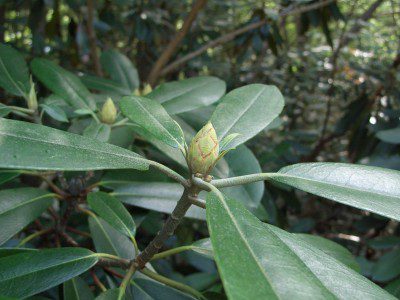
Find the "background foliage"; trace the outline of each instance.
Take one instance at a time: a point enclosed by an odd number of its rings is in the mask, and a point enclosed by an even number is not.
[[[362,164],[400,170],[400,72],[400,4],[392,0],[320,1],[200,1],[18,0],[0,2],[0,116],[37,123],[90,137],[129,149],[184,172],[185,160],[165,145],[178,146],[183,142],[174,138],[181,133],[175,123],[170,123],[167,132],[174,132],[174,136],[162,135],[153,140],[145,134],[153,129],[115,125],[122,120],[121,112],[131,111],[127,98],[140,102],[142,94],[161,103],[182,127],[186,138],[190,137],[211,118],[218,132],[224,130],[222,119],[212,115],[217,102],[228,91],[253,83],[276,85],[285,97],[284,112],[258,135],[239,136],[248,142],[227,155],[215,170],[215,176],[223,177],[262,172],[276,172],[285,166],[301,162],[330,161]],[[348,265],[398,297],[400,293],[400,229],[396,221],[288,188],[277,188],[276,183],[257,183],[224,190],[230,196],[240,198],[249,210],[262,220],[310,240],[310,234],[332,240],[348,249],[341,257]],[[80,168],[102,169],[99,160],[105,165],[113,163],[116,170],[94,173],[85,187],[95,183],[126,204],[135,222],[128,218],[116,221],[115,227],[93,216],[89,220],[69,211],[69,206],[54,207],[68,220],[67,231],[77,243],[83,242],[85,247],[131,259],[135,255],[129,246],[129,236],[136,236],[141,250],[152,239],[182,193],[181,187],[154,171],[143,173],[119,170],[136,164],[135,158],[107,161],[100,155],[78,161],[62,152],[46,153],[55,161],[69,160]],[[50,232],[28,241],[23,239],[57,221],[51,213],[41,214],[50,204],[51,194],[32,189],[62,182],[53,174],[43,178],[34,173],[0,170],[0,200],[9,198],[11,189],[19,188],[20,203],[28,214],[18,228],[2,227],[0,238],[3,248],[22,244],[28,248],[56,247],[47,236],[54,234],[57,245],[68,246],[72,240]],[[199,243],[192,251],[151,263],[158,273],[202,291],[211,299],[224,296],[221,281],[210,255]],[[188,216],[163,250],[188,244],[208,236],[204,212],[198,207],[189,209]],[[98,293],[97,277],[112,286],[111,275],[98,268],[64,284],[74,286],[90,296],[95,288]],[[109,96],[117,103],[119,114],[115,124],[95,123],[96,107],[100,108]],[[79,257],[89,267],[95,263],[90,251],[80,254],[78,250],[65,258],[67,265]],[[105,208],[100,196],[88,200],[91,208],[101,216],[102,209],[119,210],[119,206]],[[48,298],[77,299],[76,295],[61,295],[62,289],[54,288],[43,293]],[[30,114],[33,81],[39,104],[39,114]],[[64,172],[70,189],[84,173]],[[150,293],[157,288],[143,278],[135,287]],[[8,222],[19,216],[0,206],[0,216],[7,214]],[[32,151],[37,167],[48,158]],[[370,178],[369,185],[384,184],[381,178]],[[51,140],[49,133],[38,132],[38,139]],[[165,298],[177,299],[173,291],[165,290]],[[52,255],[50,251],[46,256],[38,257],[36,265]],[[94,245],[84,235],[92,233]],[[147,118],[144,111],[135,114]],[[104,235],[113,238],[105,243]]]

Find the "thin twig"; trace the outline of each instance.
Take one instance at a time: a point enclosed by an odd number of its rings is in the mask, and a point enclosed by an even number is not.
[[[204,209],[206,209],[206,202],[203,200],[196,197],[189,196],[188,199],[189,197],[190,202],[194,205]]]
[[[101,282],[94,271],[92,267],[92,269],[90,271],[92,277],[95,284],[99,287],[102,292],[108,291],[107,290],[107,289]]]
[[[192,24],[196,18],[201,9],[205,6],[207,0],[197,0],[193,5],[191,10],[184,22],[181,28],[163,51],[161,55],[156,62],[152,68],[148,77],[147,81],[152,87],[156,83],[162,69],[168,62],[175,53],[184,37],[186,36],[190,29]]]
[[[175,70],[183,64],[192,59],[200,55],[210,49],[232,40],[238,36],[247,32],[258,28],[262,26],[268,22],[267,18],[256,22],[255,22],[238,29],[223,35],[209,42],[198,49],[178,59],[165,67],[161,72],[160,76],[164,76],[169,73]],[[328,5],[335,0],[326,0],[293,9],[283,10],[279,15],[279,17],[284,17],[284,16],[300,14],[309,11],[323,7]]]
[[[96,33],[94,29],[94,14],[95,8],[94,1],[96,0],[87,0],[87,30],[90,47],[90,51],[93,64],[96,75],[101,76],[102,76],[102,72],[100,63],[97,48],[97,44],[96,46],[97,40]]]

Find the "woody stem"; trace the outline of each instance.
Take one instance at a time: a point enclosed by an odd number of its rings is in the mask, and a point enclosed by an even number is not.
[[[192,204],[189,197],[196,197],[199,190],[196,186],[190,184],[190,186],[186,187],[180,199],[177,204],[172,213],[164,224],[162,228],[155,237],[141,253],[136,257],[135,261],[139,269],[145,268],[146,263],[150,261],[155,254],[159,252],[164,243],[175,231],[177,227],[180,223],[184,217],[186,213]]]

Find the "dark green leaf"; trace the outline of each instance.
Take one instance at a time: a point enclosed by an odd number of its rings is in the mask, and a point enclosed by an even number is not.
[[[337,163],[304,163],[286,167],[280,170],[279,173],[270,175],[274,180],[319,196],[344,204],[376,213],[388,217],[400,220],[400,211],[399,207],[400,195],[400,172],[392,170],[375,167]]]
[[[200,77],[196,77],[178,81],[164,83],[159,86],[149,94],[146,97],[157,101],[162,104],[168,113],[172,114],[176,114],[192,110],[200,107],[207,106],[217,101],[224,95],[226,88],[225,82],[215,77],[205,76]]]
[[[95,300],[117,300],[119,295],[120,289],[118,288],[113,288],[115,289],[110,289],[102,293],[97,297],[96,296]]]
[[[53,195],[44,190],[33,188],[20,188],[16,189],[0,190],[0,245],[5,242],[31,222],[41,215],[52,202]]]
[[[99,77],[88,75],[82,75],[84,76],[80,77],[82,81],[85,85],[87,88],[99,91],[111,93],[114,93],[122,96],[131,94],[130,90],[126,88],[121,84],[112,80],[107,79]]]
[[[378,237],[367,241],[368,246],[374,249],[378,250],[382,250],[391,248],[395,246],[400,246],[400,237],[394,236],[380,236]]]
[[[381,282],[385,282],[394,279],[400,275],[400,248],[387,253],[382,256],[378,260],[375,265],[372,272],[372,279]]]
[[[53,62],[42,58],[35,58],[31,64],[32,73],[50,90],[55,94],[63,98],[68,104],[77,109],[87,109],[93,111],[97,108],[93,97],[77,76],[59,66]]]
[[[116,230],[103,220],[98,218],[89,217],[89,226],[93,241],[97,252],[107,253],[121,257],[127,259],[133,259],[135,255],[134,247],[132,243],[127,237]]]
[[[241,146],[230,152],[224,157],[228,168],[226,171],[222,171],[221,168],[217,168],[215,174],[222,178],[225,178],[250,174],[261,173],[261,168],[256,157],[254,155],[250,149],[243,145]],[[245,206],[252,211],[255,211],[259,205],[264,192],[264,182],[256,182],[251,184],[236,186],[223,189],[224,193],[233,198],[240,199]],[[219,165],[223,168],[223,163]]]
[[[102,53],[101,58],[101,63],[103,67],[113,80],[123,85],[127,89],[132,92],[139,87],[139,78],[138,73],[136,69],[128,57],[115,50],[107,50]]]
[[[0,104],[0,118],[5,117],[11,112],[12,112],[12,109],[5,105],[1,103]]]
[[[90,288],[86,282],[79,277],[75,277],[64,283],[63,289],[64,295],[64,300],[89,300],[94,299],[94,296]]]
[[[0,258],[7,257],[9,256],[18,254],[28,252],[37,251],[36,249],[28,248],[0,248]]]
[[[178,124],[173,120],[159,103],[153,100],[144,97],[132,96],[127,96],[122,98],[120,105],[122,113],[132,121],[142,127],[149,133],[161,141],[175,148],[183,147],[184,139],[182,130]]]
[[[295,235],[284,231],[274,226],[263,223],[246,210],[240,202],[210,193],[207,202],[207,218],[214,254],[227,295],[231,299],[334,299],[338,298],[349,299],[393,299],[390,295],[364,277],[322,251],[309,245]]]
[[[102,218],[110,225],[115,229],[129,237],[133,238],[135,234],[136,230],[136,226],[131,216],[122,203],[114,197],[104,192],[97,192],[93,193],[90,193],[87,198],[90,207]]]
[[[59,249],[52,249],[36,251],[18,254],[0,259],[0,270],[2,270],[0,278],[0,295],[13,297],[24,298],[48,289],[79,275],[87,270],[97,262],[98,258],[96,254],[86,249],[80,248],[61,248]]]
[[[54,119],[60,122],[64,122],[68,123],[69,121],[65,112],[59,107],[55,105],[47,104],[42,104],[40,105],[47,114]]]
[[[211,117],[211,121],[216,131],[218,139],[221,140],[228,135],[236,133],[240,135],[235,138],[230,145],[232,147],[242,144],[257,134],[273,121],[282,111],[284,104],[284,100],[282,95],[278,89],[274,86],[259,84],[252,84],[233,90],[224,96]]]
[[[379,131],[376,136],[381,140],[387,143],[396,144],[400,144],[400,127],[397,128],[396,128],[385,130]]]
[[[136,278],[132,284],[132,292],[134,299],[159,300],[183,300],[196,299],[188,295],[183,293],[177,290],[157,282],[156,281],[139,278]]]
[[[30,91],[29,74],[28,68],[23,56],[16,50],[12,46],[0,43],[0,86],[6,90],[10,93],[17,96],[27,97]]]
[[[385,287],[385,291],[386,290],[394,296],[398,298],[400,298],[400,278],[398,278],[390,283]]]
[[[141,170],[145,170],[149,167],[147,161],[134,152],[95,140],[48,127],[24,122],[4,119],[0,119],[0,168],[26,169],[49,170],[84,170],[132,168]]]
[[[20,173],[18,172],[10,171],[0,170],[0,184],[2,184],[11,180],[19,176]]]
[[[102,142],[106,142],[109,140],[111,132],[111,127],[107,124],[102,123],[98,123],[93,120],[89,126],[84,129],[83,135],[98,140]]]

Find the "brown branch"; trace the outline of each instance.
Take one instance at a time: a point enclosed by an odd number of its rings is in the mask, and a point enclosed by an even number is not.
[[[149,244],[135,259],[139,270],[145,267],[146,263],[150,261],[153,256],[158,252],[163,245],[166,240],[174,233],[177,227],[180,223],[184,217],[187,211],[191,205],[191,201],[189,200],[189,196],[196,197],[199,191],[197,187],[192,185],[191,187],[185,189],[181,197],[173,211],[164,224],[161,230],[157,234],[156,236]]]
[[[213,48],[219,45],[232,40],[238,36],[247,32],[258,28],[266,24],[268,20],[265,19],[254,23],[249,24],[243,27],[221,36],[209,42],[198,49],[178,59],[165,67],[161,72],[160,76],[163,76],[173,71],[188,61],[200,55],[208,50],[208,49]],[[294,15],[303,13],[312,10],[326,6],[335,0],[326,0],[323,1],[300,7],[292,9],[293,8],[286,9],[282,11],[279,15],[279,17],[284,17],[290,15]]]
[[[208,0],[198,0],[194,3],[190,12],[186,18],[181,29],[179,30],[158,59],[151,70],[147,80],[147,81],[152,87],[156,83],[160,75],[160,72],[177,50],[179,45],[190,29],[192,24],[200,11],[204,6]]]
[[[96,75],[101,76],[102,76],[102,72],[98,54],[97,47],[97,40],[96,33],[94,29],[94,13],[95,9],[94,2],[96,0],[87,0],[87,30],[88,38],[90,46],[90,54],[93,64]]]

